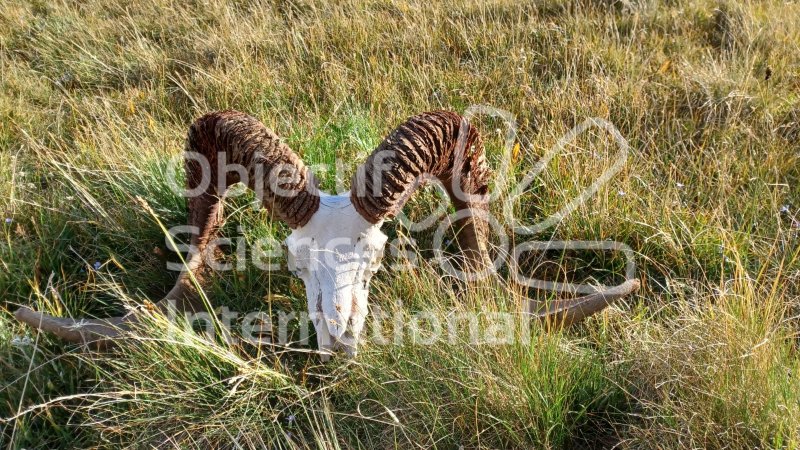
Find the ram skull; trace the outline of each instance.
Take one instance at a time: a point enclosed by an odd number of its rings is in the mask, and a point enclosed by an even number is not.
[[[188,260],[174,287],[157,305],[164,312],[170,309],[195,312],[205,310],[199,291],[211,278],[208,256],[222,221],[222,197],[232,184],[242,182],[255,192],[274,217],[285,222],[293,230],[286,240],[289,267],[305,284],[309,311],[324,360],[337,347],[354,357],[366,317],[370,278],[379,268],[387,238],[380,230],[384,220],[397,214],[423,179],[433,177],[441,181],[457,211],[465,211],[456,223],[456,240],[462,251],[464,270],[469,273],[482,273],[493,270],[487,247],[487,195],[490,171],[485,159],[482,141],[478,131],[459,115],[448,111],[428,112],[411,117],[387,136],[355,173],[349,194],[327,195],[319,190],[312,174],[297,155],[272,132],[251,116],[234,111],[208,113],[193,123],[187,137],[185,165],[188,191],[194,193],[188,200],[189,224],[199,231],[192,236]],[[91,320],[58,318],[23,307],[14,314],[21,321],[70,341],[85,344],[106,345],[141,318],[141,310],[134,310],[121,317]],[[578,298],[561,300],[530,308],[531,315],[563,324],[573,323],[606,307],[612,301],[629,294],[638,288],[638,280],[629,280],[620,285]]]

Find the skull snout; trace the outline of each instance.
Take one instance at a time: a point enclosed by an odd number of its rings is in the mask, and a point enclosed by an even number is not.
[[[347,329],[348,324],[353,308],[353,288],[350,282],[338,284],[332,279],[330,283],[324,283],[321,290],[323,319],[328,329],[329,334],[336,339],[340,339]]]
[[[355,356],[359,337],[364,326],[368,309],[367,300],[370,280],[372,273],[370,269],[372,259],[363,252],[350,250],[345,252],[340,246],[338,251],[327,249],[312,250],[312,259],[317,263],[310,266],[307,287],[309,295],[316,294],[315,310],[317,315],[313,321],[317,332],[318,343],[321,349],[342,350],[351,357]]]
[[[327,331],[331,338],[329,343],[334,350],[342,350],[351,357],[355,356],[359,337],[366,321],[368,288],[357,278],[343,286],[336,287],[330,292],[323,291],[322,311]]]
[[[350,356],[355,356],[358,340],[365,323],[368,310],[367,300],[371,275],[378,269],[387,238],[380,230],[381,221],[377,223],[368,222],[355,211],[348,196],[342,197],[323,197],[318,211],[305,226],[295,229],[286,240],[287,264],[292,272],[301,278],[305,284],[309,310],[316,332],[319,349],[325,353],[341,349]]]

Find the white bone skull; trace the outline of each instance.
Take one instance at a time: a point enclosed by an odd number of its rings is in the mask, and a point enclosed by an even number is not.
[[[200,194],[188,199],[189,224],[201,231],[192,237],[192,246],[197,249],[171,291],[157,305],[163,313],[171,309],[194,312],[208,309],[196,287],[208,281],[208,269],[200,257],[219,230],[222,213],[222,197],[232,184],[242,182],[262,196],[262,203],[293,230],[286,240],[289,267],[305,284],[309,313],[314,323],[323,359],[328,359],[331,351],[341,349],[353,357],[365,323],[370,279],[379,268],[387,237],[379,230],[385,218],[395,216],[424,177],[436,177],[442,181],[457,211],[469,213],[455,224],[457,242],[463,251],[464,269],[479,274],[492,265],[487,248],[487,227],[481,217],[488,215],[487,199],[490,172],[484,156],[480,135],[462,116],[449,111],[434,111],[413,116],[389,134],[358,169],[349,194],[328,196],[317,189],[313,176],[298,155],[254,117],[235,111],[219,111],[204,115],[191,126],[187,137],[186,172],[188,190],[199,189]],[[134,310],[124,316],[105,319],[81,320],[54,317],[22,306],[14,315],[21,321],[76,343],[105,345],[140,320],[140,310]],[[629,294],[638,288],[638,280],[629,280],[623,284],[582,297],[552,302],[544,307],[531,302],[530,311],[533,316],[566,324],[573,323],[606,307],[613,300]],[[218,165],[220,161],[232,163],[238,169],[231,173]]]
[[[302,279],[306,290],[309,314],[316,331],[319,349],[326,353],[341,348],[351,357],[356,355],[358,340],[367,316],[369,285],[372,275],[380,268],[387,236],[380,231],[382,220],[374,224],[367,221],[355,209],[348,193],[344,195],[328,195],[321,193],[319,208],[307,224],[292,231],[286,240],[289,270]],[[323,353],[323,360],[329,356]]]

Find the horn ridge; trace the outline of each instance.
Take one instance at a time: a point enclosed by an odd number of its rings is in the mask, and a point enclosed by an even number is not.
[[[209,280],[210,270],[205,261],[208,245],[217,234],[223,219],[221,198],[230,185],[240,181],[240,174],[236,171],[220,173],[219,156],[224,155],[226,164],[239,164],[244,166],[249,188],[257,191],[263,189],[262,203],[293,229],[306,224],[319,207],[319,194],[313,175],[298,156],[271,131],[253,117],[237,111],[227,110],[207,114],[197,119],[189,128],[186,141],[185,165],[187,189],[194,190],[207,183],[202,193],[189,198],[187,204],[189,225],[197,228],[191,239],[192,252],[188,256],[186,265],[170,292],[155,305],[162,312],[172,309],[179,311],[203,311],[207,307],[196,287],[203,287]],[[124,316],[105,319],[85,319],[57,318],[22,306],[15,313],[16,319],[34,328],[53,333],[65,340],[101,348],[112,345],[114,339],[140,321],[142,311],[134,310]],[[279,177],[274,184],[281,192],[273,191],[273,177]],[[288,168],[292,172],[289,177],[283,177]]]
[[[263,189],[262,203],[266,207],[275,211],[276,215],[292,228],[298,228],[306,224],[319,206],[319,194],[310,172],[298,155],[293,152],[278,136],[253,117],[237,111],[229,110],[207,114],[194,122],[187,144],[187,149],[200,153],[210,161],[217,162],[217,153],[224,153],[231,163],[245,166],[249,175],[248,186],[253,190]],[[257,163],[263,165],[262,180],[255,180]],[[215,168],[211,167],[212,186],[217,186],[218,177]],[[291,168],[293,173],[285,174],[286,168]],[[274,192],[273,187],[277,187],[280,192]]]
[[[483,156],[483,144],[476,129],[467,123],[464,149],[458,145],[463,117],[450,111],[432,111],[413,116],[400,125],[385,138],[359,169],[353,179],[351,190],[353,204],[364,218],[373,223],[397,214],[408,196],[406,191],[414,188],[417,181],[422,175],[430,175],[451,183],[455,180],[463,193],[470,197],[481,196],[487,189],[490,170]],[[471,198],[465,207],[476,207],[480,199]],[[451,198],[462,194],[450,189]],[[374,182],[381,183],[380,189],[375,189]]]
[[[482,218],[487,207],[485,197],[491,172],[483,155],[483,144],[477,129],[473,127],[461,116],[453,112],[442,110],[422,113],[409,118],[392,131],[379,145],[356,172],[351,185],[351,200],[358,213],[368,221],[374,223],[397,214],[425,176],[433,176],[442,181],[457,211],[467,210],[472,213],[458,221],[456,238],[472,268],[483,268],[490,264],[486,247],[487,227]]]

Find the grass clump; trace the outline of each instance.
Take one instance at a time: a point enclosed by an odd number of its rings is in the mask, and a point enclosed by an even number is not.
[[[174,3],[148,0],[133,7],[109,0],[88,3],[12,1],[0,3],[0,315],[0,443],[3,447],[376,448],[620,447],[625,448],[797,448],[800,444],[797,338],[800,258],[800,153],[797,147],[800,73],[798,4],[783,2],[682,1],[442,2],[348,0],[331,5],[304,1]],[[275,349],[210,338],[155,319],[109,354],[90,354],[18,325],[10,313],[21,304],[62,316],[104,316],[164,294],[176,279],[164,264],[177,260],[152,216],[135,200],[142,197],[166,226],[186,224],[185,200],[169,186],[171,178],[181,184],[180,156],[188,123],[208,110],[233,108],[252,113],[283,137],[314,168],[327,191],[346,189],[355,167],[391,128],[411,114],[438,108],[460,111],[484,103],[515,114],[519,147],[506,174],[511,187],[540,162],[561,137],[590,116],[612,122],[631,145],[626,162],[612,180],[553,227],[512,240],[614,240],[632,247],[643,287],[638,295],[571,330],[552,330],[520,318],[526,298],[541,296],[511,284],[507,266],[499,278],[464,290],[429,262],[433,230],[415,231],[394,220],[383,227],[393,244],[413,238],[418,268],[404,268],[403,257],[390,256],[372,284],[371,308],[407,325],[394,342],[395,321],[368,325],[369,339],[357,360],[320,365],[303,342]],[[515,218],[530,225],[555,214],[611,166],[619,149],[607,133],[593,131],[581,136],[550,160],[512,207]],[[265,273],[249,264],[218,276],[207,291],[215,304],[239,311],[261,311],[270,317],[307,308],[303,284],[284,270]],[[624,257],[602,251],[527,254],[522,273],[538,279],[614,282],[624,272]],[[279,243],[289,232],[245,195],[227,200],[225,236],[251,243],[264,239]],[[500,121],[476,116],[493,167],[501,160],[505,131]],[[403,213],[416,221],[434,211],[442,198],[431,188],[409,201]],[[459,322],[455,336],[429,341],[433,325],[474,313],[478,322]],[[506,343],[492,337],[499,316],[516,324]],[[303,329],[297,322],[287,331],[294,340]],[[502,218],[501,201],[490,210]]]

